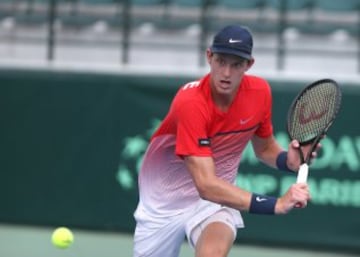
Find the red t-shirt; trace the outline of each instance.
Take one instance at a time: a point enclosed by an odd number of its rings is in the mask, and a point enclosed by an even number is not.
[[[189,173],[186,168],[182,157],[187,155],[200,156],[212,156],[215,162],[217,175],[230,183],[234,183],[240,162],[242,152],[251,138],[254,134],[260,137],[272,136],[273,130],[271,119],[272,100],[270,87],[265,80],[254,76],[244,75],[235,98],[229,109],[226,113],[219,110],[212,100],[209,81],[209,74],[199,81],[191,82],[181,87],[174,98],[168,113],[158,129],[152,137],[148,148],[145,154],[139,176],[140,198],[150,208],[165,210],[181,209],[200,199]]]

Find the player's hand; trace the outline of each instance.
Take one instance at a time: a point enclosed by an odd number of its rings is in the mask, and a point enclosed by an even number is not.
[[[300,143],[296,140],[292,140],[289,144],[288,149],[288,153],[287,166],[291,169],[297,172],[300,166],[301,162],[300,156],[299,153],[299,147],[303,153],[304,158],[305,157],[311,149],[311,144],[305,145],[300,147]],[[318,143],[315,149],[311,154],[310,162],[310,164],[313,159],[317,157],[317,153],[321,147],[321,143]]]
[[[282,197],[278,198],[275,208],[275,213],[278,214],[285,214],[292,210],[294,208],[304,208],[307,206],[307,202],[311,199],[309,188],[307,184],[303,183],[294,183]]]

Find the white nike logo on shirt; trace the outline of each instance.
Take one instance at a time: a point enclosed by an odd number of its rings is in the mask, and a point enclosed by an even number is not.
[[[250,117],[246,119],[240,119],[240,124],[243,125],[250,121],[252,118],[253,117]]]

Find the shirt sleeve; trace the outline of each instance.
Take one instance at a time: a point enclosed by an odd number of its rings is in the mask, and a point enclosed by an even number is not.
[[[259,127],[255,133],[258,136],[264,138],[272,135],[273,134],[272,115],[272,98],[271,89],[267,82],[266,84],[266,88],[264,91],[264,105],[263,103],[264,108],[264,112],[262,122],[261,122]]]
[[[189,101],[177,106],[175,110],[177,118],[176,145],[176,154],[182,157],[190,155],[199,156],[211,156],[212,152],[210,146],[211,142],[208,133],[209,121],[207,109],[200,101]]]

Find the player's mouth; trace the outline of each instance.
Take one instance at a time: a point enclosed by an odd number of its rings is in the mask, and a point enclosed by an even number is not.
[[[230,81],[228,80],[220,80],[221,84],[222,83],[230,84]]]
[[[228,89],[230,87],[231,83],[229,80],[220,80],[220,87],[224,89]]]

